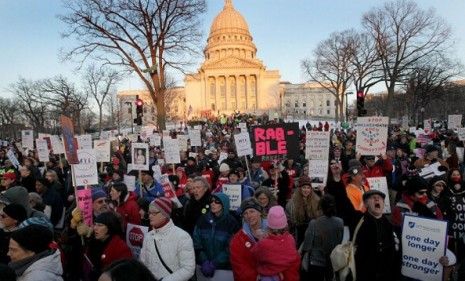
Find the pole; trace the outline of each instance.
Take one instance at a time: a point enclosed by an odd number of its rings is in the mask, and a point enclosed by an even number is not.
[[[139,186],[140,198],[143,198],[143,189],[142,184],[143,184],[141,180],[141,176],[142,174],[141,170],[138,171],[139,181]]]
[[[249,182],[252,183],[252,180],[250,172],[249,165],[247,157],[247,155],[244,156],[247,170],[248,178],[249,178]]]

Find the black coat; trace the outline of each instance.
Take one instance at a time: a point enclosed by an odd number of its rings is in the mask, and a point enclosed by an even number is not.
[[[209,209],[211,198],[211,194],[207,191],[201,199],[197,201],[194,197],[190,198],[187,202],[184,208],[183,217],[183,222],[182,220],[181,228],[188,232],[192,236],[196,223],[200,216],[207,213]]]

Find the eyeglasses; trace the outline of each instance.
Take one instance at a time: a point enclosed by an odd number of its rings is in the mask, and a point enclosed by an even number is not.
[[[220,204],[221,204],[221,201],[217,199],[213,198],[211,201],[211,203]]]
[[[159,211],[149,211],[148,214],[151,215],[155,216],[159,214],[161,212]]]
[[[106,202],[106,200],[104,199],[99,199],[101,200],[96,200],[95,203],[102,204]]]

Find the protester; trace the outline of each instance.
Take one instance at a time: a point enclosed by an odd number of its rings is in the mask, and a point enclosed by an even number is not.
[[[210,187],[206,179],[202,177],[195,177],[192,182],[192,196],[186,203],[184,207],[183,219],[182,224],[182,228],[186,231],[191,235],[192,235],[196,223],[200,216],[204,215],[209,211],[211,198],[210,193]]]
[[[108,266],[97,281],[125,281],[129,280],[146,281],[157,281],[151,272],[140,262],[136,260],[132,259],[125,259],[112,263],[109,267]]]
[[[16,184],[17,177],[15,172],[11,171],[4,173],[2,178],[1,185],[2,186],[4,190],[8,189],[11,187],[15,186]]]
[[[267,215],[270,208],[278,204],[276,198],[269,187],[260,187],[258,188],[257,188],[254,194],[254,196],[257,200],[260,205],[263,209],[264,216],[265,215]]]
[[[8,250],[10,237],[12,232],[18,229],[19,224],[27,218],[27,214],[25,208],[21,205],[13,203],[8,205],[4,207],[0,214],[0,263],[4,263],[7,264],[10,260],[7,254]]]
[[[253,188],[257,188],[262,185],[263,181],[264,181],[268,178],[268,174],[266,172],[261,166],[261,162],[259,158],[257,157],[253,157],[251,161],[251,167],[250,174],[251,178],[250,181],[251,185]]]
[[[50,183],[45,179],[36,179],[35,189],[39,195],[41,195],[45,208],[44,212],[54,226],[61,229],[63,226],[63,221],[59,221],[63,219],[64,213],[64,205],[61,197],[56,190],[50,187]]]
[[[364,193],[368,191],[369,188],[364,184],[364,176],[363,172],[362,167],[358,166],[351,166],[348,171],[350,178],[350,183],[346,187],[347,195],[356,211],[360,211],[365,212],[365,207],[362,198]]]
[[[33,174],[30,167],[26,166],[21,166],[23,167],[19,168],[20,177],[19,182],[20,186],[22,186],[26,188],[28,192],[35,192],[35,185],[36,179]]]
[[[128,191],[126,184],[119,182],[112,184],[110,191],[110,198],[113,202],[115,211],[121,215],[123,219],[124,229],[126,229],[128,223],[140,225],[141,219],[139,212],[139,207],[137,203],[136,194]]]
[[[425,147],[425,153],[423,158],[421,158],[417,159],[414,163],[414,165],[417,169],[421,169],[425,167],[426,165],[430,165],[436,162],[439,162],[441,166],[448,168],[448,166],[447,162],[439,158],[439,149],[437,146],[433,145],[430,144]]]
[[[16,203],[22,205],[26,210],[28,218],[33,217],[43,217],[47,218],[45,214],[39,211],[32,209],[29,202],[29,197],[26,188],[19,186],[15,186],[10,188],[4,192],[0,194],[0,204],[6,205]]]
[[[291,194],[291,190],[289,187],[289,177],[287,173],[284,169],[282,171],[280,166],[277,164],[275,165],[271,165],[269,173],[270,177],[264,181],[263,180],[262,186],[266,186],[272,188],[274,194],[277,194],[277,201],[280,206],[285,207],[289,198]]]
[[[165,196],[164,195],[164,193],[162,185],[157,181],[153,178],[153,171],[151,170],[145,170],[141,171],[141,176],[139,184],[136,185],[135,194],[136,194],[140,197],[144,197],[147,201],[151,202],[152,201],[156,198]]]

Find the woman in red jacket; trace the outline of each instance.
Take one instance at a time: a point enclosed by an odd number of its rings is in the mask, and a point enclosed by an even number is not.
[[[116,182],[111,185],[110,190],[110,195],[115,211],[121,215],[123,219],[124,231],[126,228],[128,223],[140,225],[141,223],[141,217],[139,213],[140,208],[137,202],[137,195],[133,192],[128,192],[127,186],[122,182]]]
[[[243,228],[235,234],[231,240],[230,245],[230,259],[234,276],[234,280],[239,281],[245,281],[256,280],[258,275],[255,262],[251,252],[252,247],[266,234],[267,226],[266,220],[262,218],[263,209],[255,198],[248,198],[242,202],[241,207],[243,222]]]

